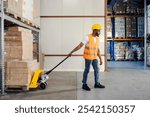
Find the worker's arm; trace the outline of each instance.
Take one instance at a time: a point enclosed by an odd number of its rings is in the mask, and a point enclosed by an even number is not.
[[[81,48],[82,48],[84,44],[81,42],[78,46],[73,49],[69,54],[71,57],[71,54],[75,52],[76,51],[77,51]]]
[[[99,48],[98,47],[98,51],[97,56],[98,56],[100,61],[100,65],[102,65],[102,60]]]

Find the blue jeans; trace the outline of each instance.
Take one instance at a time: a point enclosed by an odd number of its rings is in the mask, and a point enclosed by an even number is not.
[[[96,84],[97,84],[99,79],[99,73],[98,60],[97,59],[91,60],[89,60],[85,59],[85,69],[84,70],[82,83],[85,84],[87,84],[87,80],[88,74],[89,73],[91,64],[92,64],[94,71],[94,75],[95,79],[94,77],[95,83]]]

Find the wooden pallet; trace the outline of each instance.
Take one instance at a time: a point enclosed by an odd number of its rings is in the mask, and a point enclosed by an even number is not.
[[[24,91],[22,92],[26,91],[29,91],[29,86],[27,85],[21,85],[23,86],[19,85],[6,85],[5,89],[6,87],[6,91],[12,91],[10,92],[17,91]]]
[[[23,22],[23,23],[35,28],[39,29],[39,26],[33,23],[29,20],[25,18],[24,18],[21,16],[20,16],[12,11],[8,9],[5,9],[5,14],[6,14],[11,17],[20,21]]]
[[[21,20],[21,16],[20,16],[12,11],[8,9],[5,9],[5,14],[7,14],[7,15],[19,20],[20,18]]]

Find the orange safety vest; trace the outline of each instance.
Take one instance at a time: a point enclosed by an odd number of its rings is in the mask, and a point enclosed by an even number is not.
[[[89,40],[87,44],[86,44],[84,49],[84,53],[83,57],[88,60],[93,60],[97,58],[97,54],[99,45],[99,40],[96,36],[96,44],[92,35],[93,34],[89,34],[88,36]]]

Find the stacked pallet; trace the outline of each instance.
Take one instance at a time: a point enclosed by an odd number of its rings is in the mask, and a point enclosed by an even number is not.
[[[150,68],[150,43],[147,47],[147,66],[149,66]]]
[[[147,18],[147,22],[148,26],[147,25],[148,30],[147,28],[147,33],[150,34],[150,3],[147,7],[147,14],[148,14]]]
[[[9,13],[14,14],[20,17],[22,16],[22,0],[4,0],[4,8],[5,12]]]
[[[134,52],[131,48],[127,47],[129,48],[126,48],[125,57],[125,59],[130,61],[134,60]]]
[[[22,0],[22,16],[25,18],[31,20],[29,21],[33,21],[33,0]]]
[[[138,37],[144,37],[144,17],[138,17]]]
[[[112,25],[111,18],[107,18],[107,37],[113,38],[112,37]]]
[[[116,14],[121,14],[126,13],[126,3],[122,1],[117,1],[114,5],[113,9]]]
[[[10,27],[5,35],[5,58],[6,62],[8,60],[16,59],[21,60],[33,60],[33,36],[31,31],[20,27]]]
[[[121,43],[115,43],[115,60],[118,60],[116,61],[120,60],[124,60],[125,58],[125,51],[126,47],[125,44],[120,42]]]
[[[127,17],[126,20],[126,37],[128,38],[133,37],[137,37],[136,34],[136,18],[134,17]]]
[[[127,5],[126,9],[126,13],[137,13],[138,6],[137,2],[135,2],[132,0],[127,0],[126,5],[127,3],[126,7]]]
[[[29,24],[32,23],[33,25],[40,26],[40,0],[4,0],[4,10],[8,15],[13,16],[13,17],[25,22]]]
[[[137,43],[138,44],[133,44],[131,45],[132,49],[134,52],[134,59],[139,61],[143,61],[144,59],[144,48],[139,46],[141,45]]]
[[[115,37],[120,38],[124,38],[125,36],[125,24],[124,26],[125,22],[125,19],[123,18],[115,18]]]
[[[5,36],[5,58],[6,76],[6,87],[11,88],[25,88],[25,90],[28,90],[29,88],[29,84],[31,80],[33,73],[36,69],[39,69],[39,64],[36,59],[35,61],[33,58],[33,36],[31,31],[30,30],[19,27],[10,27],[6,33]]]

